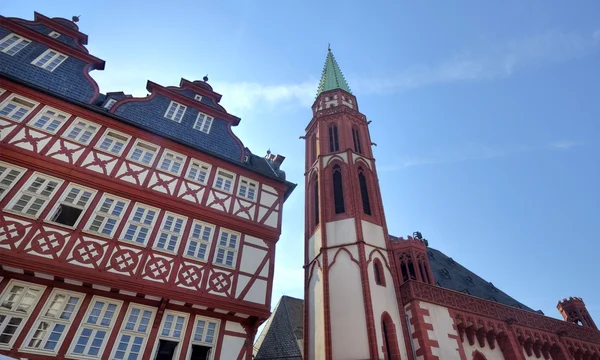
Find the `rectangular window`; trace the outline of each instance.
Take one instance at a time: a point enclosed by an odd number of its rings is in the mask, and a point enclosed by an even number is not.
[[[37,320],[24,343],[26,348],[56,353],[69,329],[71,324],[85,295],[79,293],[75,293],[59,290],[54,290]]]
[[[86,145],[88,145],[100,127],[99,125],[83,120],[79,118],[76,118],[71,125],[67,130],[62,136],[67,139]]]
[[[105,236],[112,237],[124,211],[130,200],[123,199],[109,194],[105,194],[98,204],[87,225],[86,230]]]
[[[213,236],[214,226],[194,220],[187,243],[187,247],[185,253],[186,256],[203,261],[205,261],[210,250],[210,245]]]
[[[163,153],[160,163],[159,169],[166,172],[169,172],[176,175],[180,174],[186,159],[186,157],[180,154],[166,150]]]
[[[256,198],[257,183],[248,179],[244,178],[240,178],[240,180],[238,186],[238,191],[237,196],[241,197],[255,202]]]
[[[36,66],[40,67],[51,72],[55,70],[68,56],[65,55],[51,49],[48,49],[31,63]]]
[[[63,181],[58,179],[49,177],[39,173],[34,173],[11,202],[8,207],[11,211],[22,213],[36,218],[44,209],[49,201],[56,192],[58,188]]]
[[[136,204],[134,209],[131,213],[128,223],[125,227],[121,236],[122,240],[130,241],[139,244],[146,245],[155,223],[157,214],[158,214],[159,210],[142,204]]]
[[[116,99],[109,99],[105,104],[103,107],[106,109],[110,110],[112,107],[117,101]]]
[[[222,229],[220,233],[219,238],[217,245],[217,250],[215,254],[215,258],[214,262],[217,264],[233,267],[235,264],[237,249],[239,241],[240,234],[227,229]]]
[[[219,323],[218,320],[206,318],[200,316],[196,316],[191,342],[192,348],[192,355],[191,359],[196,359],[209,360],[214,345]]]
[[[50,213],[49,218],[50,221],[72,227],[76,227],[82,215],[85,211],[97,191],[80,186],[76,184],[71,184],[63,194],[61,198]]]
[[[202,132],[208,134],[212,125],[213,119],[214,118],[210,116],[200,112],[198,115],[193,128]]]
[[[119,133],[113,130],[107,130],[102,138],[96,146],[96,148],[115,155],[121,155],[130,138],[129,136]]]
[[[186,106],[173,101],[172,100],[164,116],[165,117],[169,119],[177,122],[180,123],[184,114],[186,110]]]
[[[197,160],[191,160],[188,169],[186,176],[187,179],[197,182],[201,184],[206,185],[210,171],[211,166]]]
[[[143,355],[145,344],[148,338],[152,323],[154,319],[155,313],[154,309],[132,304],[129,309],[127,314],[124,319],[122,327],[117,337],[116,346],[113,351],[111,358],[120,360],[141,359]]]
[[[202,96],[198,94],[195,94],[195,95],[194,99],[198,101],[201,101],[202,100]]]
[[[128,159],[148,166],[151,166],[155,156],[158,150],[158,147],[142,141],[138,140],[132,148],[129,154]]]
[[[23,282],[11,280],[0,297],[0,347],[10,347],[18,336],[29,316],[36,306],[43,292],[45,287]]]
[[[214,181],[213,187],[216,189],[221,190],[228,193],[231,193],[232,189],[233,182],[235,178],[234,174],[227,172],[223,170],[218,170],[217,174]]]
[[[14,186],[24,173],[25,173],[26,169],[9,164],[4,162],[0,162],[0,200],[4,197],[9,190]]]
[[[181,350],[181,346],[179,346],[185,332],[187,320],[187,314],[185,314],[166,310],[159,329],[158,336],[159,343],[156,352],[156,359],[177,359],[178,355]]]
[[[102,354],[106,343],[112,330],[117,317],[118,312],[123,302],[117,300],[99,297],[95,296],[92,300],[75,336],[71,342],[70,355],[76,355],[91,358],[99,358]]]
[[[61,34],[55,31],[53,31],[49,33],[48,36],[49,36],[56,39],[57,38],[61,35]]]
[[[16,34],[12,33],[0,40],[0,52],[6,53],[6,54],[11,56],[15,54],[28,45],[31,41]]]
[[[173,253],[177,251],[187,218],[167,212],[164,217],[160,230],[155,241],[154,248],[164,250]]]
[[[46,106],[29,122],[29,125],[36,128],[53,134],[57,132],[60,128],[70,116],[70,114],[65,113],[53,108]]]
[[[13,121],[21,122],[38,104],[38,103],[26,98],[20,97],[13,94],[0,104],[0,116]]]

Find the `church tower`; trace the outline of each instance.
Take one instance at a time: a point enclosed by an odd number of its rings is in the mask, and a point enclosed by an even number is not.
[[[370,121],[360,112],[356,98],[352,93],[332,53],[329,48],[315,102],[312,107],[313,117],[306,129],[306,150],[305,271],[304,358],[309,360],[356,359],[407,359],[403,333],[404,321],[398,308],[395,265],[390,255],[390,246],[368,127]]]

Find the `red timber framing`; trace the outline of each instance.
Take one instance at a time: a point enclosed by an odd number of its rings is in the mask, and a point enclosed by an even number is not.
[[[243,338],[243,345],[235,352],[236,360],[251,360],[252,346],[257,326],[255,317],[243,318],[196,307],[191,304],[177,304],[171,303],[167,300],[142,295],[134,296],[120,293],[120,289],[100,289],[95,285],[89,284],[77,285],[74,280],[64,279],[43,274],[27,272],[23,274],[0,270],[0,294],[4,290],[11,280],[15,280],[46,287],[27,320],[25,324],[16,335],[16,340],[10,349],[0,347],[0,354],[16,358],[23,358],[35,360],[64,359],[74,357],[68,355],[80,327],[85,320],[85,315],[90,306],[93,297],[97,296],[121,302],[121,306],[115,314],[116,320],[113,326],[109,329],[97,359],[109,359],[113,350],[118,344],[118,337],[130,305],[150,307],[154,309],[154,319],[150,325],[151,329],[140,359],[150,359],[156,348],[159,328],[165,311],[176,311],[188,315],[188,321],[179,341],[179,356],[173,359],[184,360],[190,358],[191,348],[191,340],[194,336],[196,315],[217,323],[218,328],[212,343],[213,359],[221,359],[221,354],[226,350],[222,347],[227,344],[226,337]],[[84,295],[81,305],[75,312],[69,328],[62,336],[60,346],[54,354],[37,350],[27,350],[25,341],[31,337],[30,331],[41,313],[49,297],[53,290],[64,290],[80,293]],[[236,331],[226,329],[233,326]]]
[[[418,305],[421,301],[446,307],[454,321],[454,327],[458,335],[451,334],[447,335],[457,341],[457,350],[462,360],[469,359],[474,355],[465,353],[462,342],[467,342],[471,345],[477,344],[482,348],[486,345],[493,349],[498,346],[506,360],[526,360],[524,355],[553,360],[587,359],[596,360],[600,359],[600,332],[593,329],[562,321],[524,310],[511,307],[417,281],[411,280],[400,286],[400,300],[412,314],[411,324],[415,325],[415,333],[413,337],[419,341],[421,353],[417,352],[417,356],[423,355],[425,359],[438,359],[432,353],[431,348],[438,345],[427,341],[427,334],[416,335],[418,331],[430,330],[422,317],[428,315]]]
[[[150,133],[85,108],[0,77],[0,88],[7,90],[0,97],[0,102],[14,93],[40,103],[19,123],[0,119],[2,138],[0,145],[0,161],[28,169],[21,178],[5,195],[0,203],[0,208],[4,208],[35,171],[64,180],[59,190],[49,201],[36,219],[4,211],[0,213],[0,254],[2,265],[67,278],[76,272],[78,280],[120,290],[175,300],[182,303],[201,304],[209,308],[226,309],[230,312],[251,315],[262,321],[269,316],[274,264],[275,244],[279,237],[281,226],[281,212],[288,185]],[[118,239],[134,206],[137,202],[160,209],[153,235],[158,231],[161,219],[167,211],[188,217],[181,239],[188,239],[194,218],[215,225],[210,251],[206,263],[184,257],[185,244],[181,244],[176,253],[166,254],[152,249],[152,240],[143,246],[123,242]],[[149,183],[153,176],[175,177],[155,169],[165,148],[187,157],[186,167],[192,157],[212,166],[208,179],[198,202],[184,200],[173,193],[160,192],[150,188]],[[244,213],[251,213],[255,221],[241,217],[231,210],[224,211],[208,207],[209,194],[218,199],[218,191],[212,188],[217,167],[237,174],[231,194],[222,193],[217,202],[243,201],[236,196],[240,176],[257,181],[256,200]],[[45,218],[69,183],[74,183],[96,190],[97,194],[83,214],[78,226],[74,229],[48,222]],[[90,234],[83,229],[104,192],[130,200],[117,229],[111,238]],[[161,146],[150,168],[136,163],[137,169],[128,173],[134,179],[141,170],[146,174],[144,179],[133,183],[117,179],[118,170],[131,163],[125,157],[137,138]],[[213,264],[219,230],[224,228],[241,233],[234,268]],[[44,133],[26,125],[46,105],[71,114],[57,134]],[[71,143],[60,137],[77,117],[101,125],[89,144],[85,145]],[[95,146],[107,129],[115,130],[131,137],[120,158],[96,151]],[[257,280],[266,282],[265,300],[260,303],[243,300]],[[262,256],[256,269],[249,273],[241,271],[243,253],[252,250]],[[96,168],[108,168],[105,164],[113,162],[112,170],[101,173],[82,166],[87,157],[97,159]],[[119,256],[127,256],[134,264],[115,271]],[[186,185],[183,172],[170,181],[177,182],[176,190]],[[264,222],[273,212],[277,212],[276,226],[269,226]],[[89,253],[84,261],[73,252],[87,248]],[[262,193],[275,200],[266,206],[261,202]],[[150,273],[158,267],[162,269],[159,277]],[[236,291],[242,275],[246,283]],[[56,152],[64,155],[62,160],[51,156]],[[58,151],[50,152],[53,145],[59,144]],[[25,133],[24,137],[15,140],[18,133]],[[259,207],[267,211],[260,217]]]

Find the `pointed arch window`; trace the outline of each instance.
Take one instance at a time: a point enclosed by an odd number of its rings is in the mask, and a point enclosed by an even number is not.
[[[359,179],[359,183],[362,201],[363,208],[363,212],[368,215],[372,215],[369,196],[367,184],[365,174],[364,176],[364,171],[361,166],[359,168],[358,175]]]
[[[373,262],[374,277],[377,285],[386,286],[385,277],[385,275],[381,261],[379,259],[375,259]]]
[[[329,134],[330,152],[332,152],[339,151],[338,130],[336,125],[331,125],[329,128]]]
[[[339,165],[333,165],[333,182],[334,200],[335,214],[345,213],[344,199],[342,179],[341,169]]]
[[[382,327],[384,358],[386,360],[400,360],[400,351],[398,345],[398,341],[395,326],[391,318],[387,312],[382,313],[381,325]]]
[[[313,189],[314,187],[314,194],[313,192],[314,200],[314,210],[315,222],[315,226],[319,224],[319,193],[318,195],[319,190],[319,186],[318,177],[315,177],[314,184]]]
[[[311,165],[315,162],[316,158],[317,149],[317,145],[316,134],[312,134],[310,138],[310,153]]]
[[[352,131],[354,145],[354,149],[356,153],[362,154],[362,149],[360,140],[360,136],[357,128],[353,126]]]

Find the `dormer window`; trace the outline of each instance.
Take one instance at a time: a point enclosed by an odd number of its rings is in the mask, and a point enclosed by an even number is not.
[[[117,101],[116,99],[109,99],[104,106],[105,109],[110,110],[112,107]]]
[[[53,31],[49,33],[48,36],[49,36],[55,39],[59,37],[61,34],[55,31]]]
[[[196,93],[194,98],[196,101],[200,101],[202,100],[202,96],[197,94]]]
[[[172,100],[164,116],[166,118],[177,122],[180,123],[186,110],[186,106],[173,101]]]
[[[199,112],[196,121],[194,125],[194,129],[200,131],[204,133],[209,134],[212,125],[213,119],[214,118],[206,114]]]
[[[28,45],[31,41],[23,37],[17,35],[12,33],[0,40],[0,52],[6,53],[7,55],[11,56],[15,54]]]
[[[66,58],[67,60],[67,55],[58,52],[51,49],[48,49],[31,63],[32,64],[39,67],[51,72],[55,70]]]

